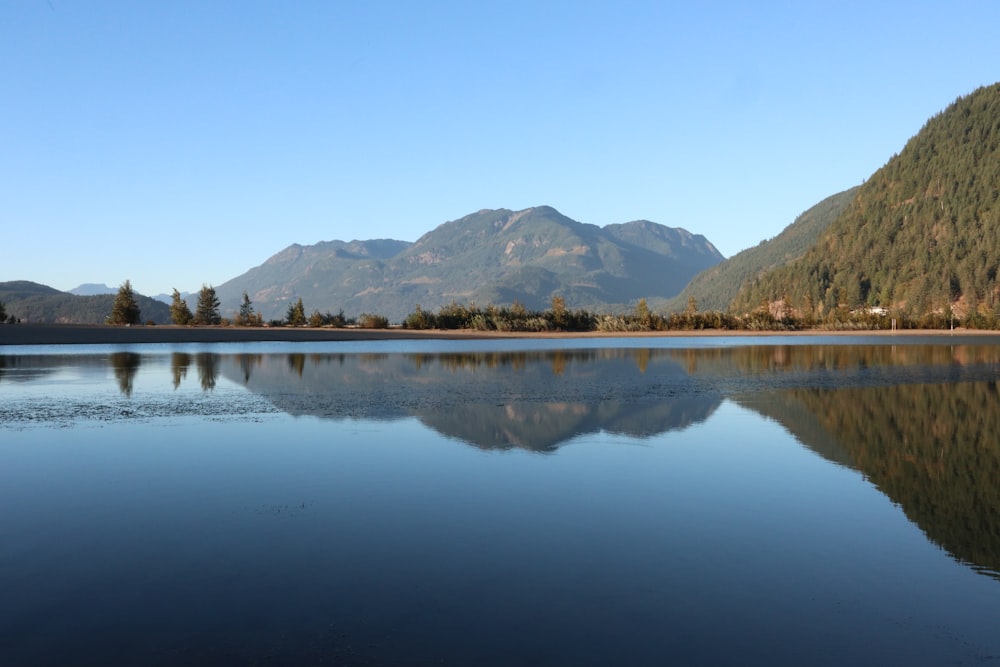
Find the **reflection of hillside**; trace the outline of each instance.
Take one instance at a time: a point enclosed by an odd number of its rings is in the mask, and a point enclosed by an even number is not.
[[[684,427],[708,418],[723,396],[745,396],[777,388],[859,386],[886,387],[901,383],[951,382],[993,376],[1000,364],[1000,347],[913,345],[791,345],[693,349],[590,349],[559,351],[478,352],[431,354],[331,354],[237,355],[223,358],[219,369],[230,379],[267,398],[276,408],[290,414],[337,418],[397,419],[413,415],[442,433],[482,447],[552,450],[570,438],[589,432],[606,431],[641,436]],[[804,406],[793,419],[787,406],[780,420],[828,458],[843,462],[849,457]]]
[[[589,432],[607,431],[641,437],[688,426],[709,417],[722,397],[710,388],[697,387],[666,351],[612,349],[542,352],[496,352],[430,355],[271,355],[254,358],[252,363],[241,357],[226,358],[221,372],[271,401],[277,408],[290,414],[337,418],[393,419],[414,416],[443,434],[483,448],[522,448],[549,452],[570,439]]]
[[[743,394],[731,397],[735,402],[764,416],[782,425],[803,445],[830,461],[846,467],[854,467],[854,461],[849,451],[843,447],[837,438],[831,434],[812,409],[794,398],[790,392]]]
[[[859,470],[906,513],[933,541],[963,561],[985,568],[1000,577],[1000,461],[1000,392],[997,381],[942,384],[909,384],[890,388],[862,387],[838,389],[802,388],[782,391],[766,412],[791,428],[796,419],[788,416],[803,406],[848,458],[851,466]],[[800,439],[810,446],[810,435]]]

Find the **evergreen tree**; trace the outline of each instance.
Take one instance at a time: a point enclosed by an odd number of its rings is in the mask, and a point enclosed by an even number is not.
[[[2,323],[6,321],[7,317],[5,309],[5,305],[1,301],[0,303],[0,323]]]
[[[181,296],[178,290],[174,287],[172,295],[172,301],[170,307],[170,312],[171,320],[174,324],[181,325],[186,325],[191,323],[193,316],[185,300]]]
[[[108,320],[109,323],[115,325],[128,325],[140,323],[140,310],[135,297],[130,281],[126,280],[120,287],[112,305],[112,312]]]
[[[252,326],[255,321],[255,314],[251,299],[246,291],[243,292],[242,300],[237,320],[237,324],[243,326]]]
[[[219,311],[220,302],[213,287],[204,284],[200,291],[193,323],[201,325],[218,325],[221,321],[221,317]]]
[[[290,305],[286,315],[287,324],[291,326],[299,326],[303,325],[307,322],[302,298],[300,297],[295,304]]]
[[[645,328],[650,328],[652,320],[652,315],[645,298],[640,298],[636,305],[634,314],[637,322]]]

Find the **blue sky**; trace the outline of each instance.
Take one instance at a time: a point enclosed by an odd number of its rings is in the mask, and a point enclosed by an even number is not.
[[[292,243],[377,238],[414,240],[437,225],[482,209],[552,205],[575,220],[600,225],[645,219],[703,234],[728,256],[777,234],[813,203],[865,180],[954,99],[1000,79],[1000,3],[992,2],[496,2],[274,2],[6,0],[0,7],[0,280],[32,280],[66,290],[88,281],[117,285],[129,278],[140,293],[153,294],[226,282]]]

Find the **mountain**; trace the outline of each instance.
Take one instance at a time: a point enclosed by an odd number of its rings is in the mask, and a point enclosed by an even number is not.
[[[764,302],[784,301],[797,312],[822,316],[866,306],[878,306],[918,318],[932,312],[976,315],[993,321],[1000,306],[1000,285],[997,281],[1000,249],[1000,83],[961,97],[929,121],[905,146],[861,186],[847,208],[800,259],[770,271],[744,286],[732,306],[739,312],[751,311]]]
[[[250,295],[256,309],[267,319],[283,317],[290,303],[301,297],[308,312],[344,310],[346,314],[377,313],[399,322],[418,305],[431,311],[454,301],[504,305],[517,301],[532,310],[550,307],[553,296],[561,295],[570,308],[625,308],[639,298],[664,299],[677,294],[696,273],[724,259],[705,237],[643,220],[601,227],[574,221],[548,206],[520,210],[484,210],[442,224],[413,243],[389,240],[323,242],[312,246],[292,245],[240,276],[216,287],[224,315],[237,309],[244,290]]]
[[[118,288],[108,286],[104,284],[90,283],[86,283],[67,291],[68,293],[80,296],[89,296],[107,294],[117,294]]]
[[[4,305],[7,314],[24,322],[39,323],[57,323],[102,324],[110,313],[117,289],[114,293],[82,296],[60,291],[51,287],[28,281],[0,282],[0,300]],[[170,323],[169,309],[165,304],[148,297],[136,293],[136,301],[140,308],[142,322]]]
[[[686,309],[690,298],[694,299],[700,311],[727,311],[743,285],[764,272],[789,263],[802,257],[816,242],[824,230],[845,210],[856,195],[859,188],[855,187],[826,198],[800,215],[778,235],[738,254],[696,275],[680,294],[669,301],[663,308],[669,312],[680,312]]]

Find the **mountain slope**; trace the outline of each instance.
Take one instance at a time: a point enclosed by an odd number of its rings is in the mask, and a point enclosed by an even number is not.
[[[483,210],[439,226],[412,243],[388,240],[320,243],[312,246],[293,245],[270,258],[262,265],[216,288],[225,313],[236,308],[245,290],[266,319],[282,317],[292,301],[301,297],[308,310],[379,313],[397,322],[418,306],[431,311],[454,301],[505,304],[519,302],[530,308],[546,308],[557,293],[573,308],[595,307],[627,304],[641,297],[665,298],[677,293],[695,273],[722,260],[721,254],[703,237],[642,220],[603,228],[575,221],[544,205],[523,210]]]
[[[800,260],[769,272],[745,287],[733,304],[738,311],[752,310],[764,301],[777,301],[787,296],[793,309],[821,316],[835,310],[877,305],[914,316],[952,308],[960,314],[974,311],[993,318],[1000,301],[997,270],[1000,259],[1000,83],[960,98],[928,122],[904,149],[862,185],[847,210],[829,226],[815,245]]]
[[[24,322],[49,323],[103,324],[110,313],[116,294],[108,294],[81,296],[59,291],[51,287],[27,281],[0,282],[0,302],[4,302],[6,313]],[[136,301],[140,308],[142,322],[151,321],[160,324],[170,323],[169,307],[149,297],[136,294]]]
[[[800,215],[778,235],[755,246],[744,250],[719,264],[696,275],[680,294],[668,302],[665,309],[672,312],[679,312],[685,309],[690,298],[694,298],[699,309],[705,311],[726,311],[745,283],[762,273],[800,258],[818,239],[824,230],[845,210],[858,191],[856,187],[826,198]]]

